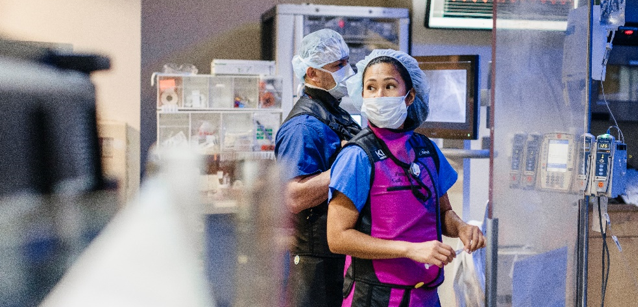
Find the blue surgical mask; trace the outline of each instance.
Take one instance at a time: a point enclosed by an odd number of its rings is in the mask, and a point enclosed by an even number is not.
[[[389,97],[363,98],[363,102],[361,107],[361,111],[371,123],[378,127],[382,128],[397,129],[402,125],[407,117],[407,108],[405,100],[409,92],[405,96]]]
[[[331,74],[336,84],[332,89],[326,89],[334,98],[339,99],[348,95],[347,87],[344,82],[355,74],[350,65],[346,65],[335,72],[331,72],[325,69],[321,68],[317,68],[317,69]]]

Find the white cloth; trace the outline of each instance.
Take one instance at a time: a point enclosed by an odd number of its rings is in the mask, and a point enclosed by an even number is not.
[[[466,252],[459,253],[453,263],[453,265],[449,276],[453,276],[453,285],[457,307],[481,307],[485,306],[485,277],[484,273],[485,255],[484,249],[480,249],[470,254]],[[463,244],[460,240],[456,249],[463,249]]]

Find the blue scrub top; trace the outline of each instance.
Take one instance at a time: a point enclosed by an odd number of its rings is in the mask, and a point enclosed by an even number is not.
[[[370,189],[371,165],[368,157],[364,150],[358,146],[346,146],[339,154],[335,161],[331,170],[330,187],[328,202],[332,199],[334,189],[344,194],[352,201],[359,212],[361,211],[367,200]],[[439,177],[439,182],[437,186],[437,191],[440,196],[444,195],[453,185],[457,181],[458,175],[436,145],[432,143],[436,149],[439,159],[440,164],[438,173]]]
[[[285,122],[280,128],[276,136],[275,151],[275,155],[280,167],[282,180],[286,181],[299,176],[311,175],[326,171],[330,168],[330,158],[340,146],[340,141],[339,136],[326,125],[313,116],[307,115],[298,115]]]

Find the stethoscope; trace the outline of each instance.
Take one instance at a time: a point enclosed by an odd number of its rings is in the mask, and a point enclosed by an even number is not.
[[[421,170],[418,164],[418,157],[416,154],[413,162],[409,164],[400,160],[394,156],[385,143],[385,142],[373,133],[373,134],[381,146],[383,151],[387,152],[390,159],[401,168],[408,179],[410,183],[410,187],[413,194],[416,198],[423,202],[424,202],[432,196],[432,192],[422,181],[419,175],[420,175]],[[423,188],[427,193],[427,195],[425,195],[420,191],[419,187]],[[413,179],[418,184],[414,184]]]

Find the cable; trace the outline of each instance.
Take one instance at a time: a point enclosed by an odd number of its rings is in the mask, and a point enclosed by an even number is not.
[[[632,270],[629,266],[629,262],[625,256],[621,248],[619,248],[619,254],[622,258],[622,262],[625,268],[625,272],[632,272]],[[636,293],[638,293],[638,280],[635,275],[634,275],[630,273],[628,275],[630,276],[633,282],[633,286],[635,287]],[[614,238],[613,230],[610,224],[608,228],[611,236],[612,234],[612,238]]]
[[[604,74],[606,70],[602,68],[601,72],[600,81],[601,91],[603,98],[603,100],[613,120],[615,125],[618,128],[619,132],[618,124],[609,106],[609,104],[605,96],[603,80]],[[605,57],[602,64],[604,68],[605,67],[607,63],[608,57],[608,52],[611,48],[611,43],[613,40],[615,36],[616,31],[611,31],[611,40],[607,43],[607,47]]]
[[[620,142],[625,143],[624,136],[624,135],[618,126],[609,126],[607,130],[607,134],[610,134],[611,129],[614,128],[618,131],[618,136],[617,140],[622,141]]]
[[[600,85],[601,87],[601,92],[605,105],[608,110],[610,115],[614,122],[614,125],[609,127],[607,130],[608,135],[610,131],[610,129],[615,128],[616,128],[618,132],[618,136],[617,139],[621,141],[623,143],[625,143],[624,136],[621,129],[620,128],[614,115],[609,106],[609,104],[605,96],[604,85],[601,77]]]
[[[601,279],[602,277],[601,284],[601,307],[604,307],[604,304],[607,284],[609,275],[610,265],[610,257],[609,250],[608,246],[606,242],[606,232],[602,226],[602,222],[603,216],[602,218],[601,210],[600,197],[598,197],[598,207],[599,225],[603,242],[602,249],[602,272]],[[605,268],[605,257],[607,257],[607,265]]]
[[[613,120],[616,127],[618,127],[618,124],[616,120],[614,115],[609,106],[609,104],[605,96],[604,87],[603,81],[601,79],[600,83],[601,87],[601,93],[603,97],[603,101],[604,101],[607,108]]]
[[[604,279],[604,283],[602,286],[602,297],[603,303],[604,301],[605,295],[609,277],[610,267],[610,256],[609,247],[606,242],[606,232],[603,238],[604,243],[603,245],[603,249],[606,253],[607,259],[607,266]],[[604,307],[604,303],[603,304]]]

